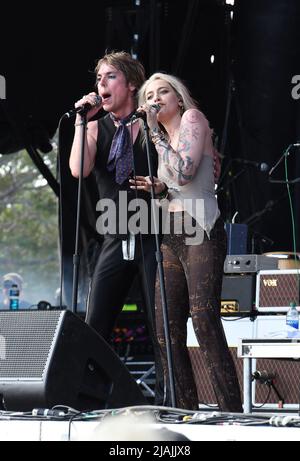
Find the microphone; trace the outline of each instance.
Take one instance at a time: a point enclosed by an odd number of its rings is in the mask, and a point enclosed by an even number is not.
[[[70,118],[72,116],[77,114],[78,113],[81,115],[86,115],[87,112],[93,108],[94,108],[100,105],[102,101],[102,100],[101,96],[97,95],[95,95],[96,103],[95,105],[91,105],[90,103],[86,103],[81,106],[72,109],[65,113],[64,115]]]
[[[232,160],[242,164],[254,166],[256,168],[261,172],[268,172],[270,168],[268,164],[264,162],[259,162],[251,160],[236,158],[234,159],[232,159]]]
[[[144,111],[136,111],[133,115],[131,119],[132,120],[136,120],[138,118],[142,118],[144,121],[146,118],[146,112]],[[161,108],[162,107],[158,104],[152,104],[150,107],[156,110],[156,112],[160,112],[159,111]]]
[[[268,164],[264,162],[263,162],[259,164],[258,163],[257,168],[260,170],[258,171],[264,172],[268,172],[270,168]]]
[[[261,382],[263,382],[272,381],[275,377],[275,373],[270,373],[265,370],[262,371],[258,371],[258,370],[253,373],[252,374],[252,380],[257,380]]]

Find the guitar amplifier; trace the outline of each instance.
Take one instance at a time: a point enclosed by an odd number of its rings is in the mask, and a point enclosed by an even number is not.
[[[221,313],[226,315],[226,313],[230,314],[238,312],[252,312],[255,301],[255,285],[256,279],[255,274],[231,275],[227,275],[223,275],[221,298]]]
[[[300,270],[294,269],[288,270],[265,270],[259,271],[257,275],[256,292],[256,298],[255,303],[257,311],[262,312],[287,312],[291,302],[295,302],[297,306],[298,311],[300,311],[299,302]]]

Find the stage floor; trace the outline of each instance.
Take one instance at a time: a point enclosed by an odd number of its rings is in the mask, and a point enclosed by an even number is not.
[[[114,453],[121,455],[122,446],[120,442],[139,441],[148,441],[151,450],[160,445],[184,445],[188,446],[190,441],[300,441],[300,418],[296,413],[259,415],[253,414],[246,415],[212,412],[188,412],[185,416],[176,409],[162,412],[161,407],[155,407],[150,412],[148,408],[136,407],[129,407],[122,409],[105,411],[75,416],[83,419],[74,421],[74,417],[64,418],[64,420],[55,420],[37,417],[27,414],[22,414],[3,412],[0,418],[0,441],[102,441],[111,442],[105,444],[107,450],[118,450]],[[123,446],[129,446],[125,442]]]

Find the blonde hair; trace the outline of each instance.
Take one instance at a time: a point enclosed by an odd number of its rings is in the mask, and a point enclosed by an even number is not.
[[[177,95],[178,99],[182,102],[183,108],[183,112],[189,109],[194,108],[198,108],[198,104],[192,97],[188,89],[184,83],[179,78],[169,74],[161,72],[156,72],[147,80],[144,83],[140,89],[138,95],[139,101],[139,105],[145,104],[146,100],[146,94],[149,84],[156,80],[160,79],[168,83],[173,89]]]

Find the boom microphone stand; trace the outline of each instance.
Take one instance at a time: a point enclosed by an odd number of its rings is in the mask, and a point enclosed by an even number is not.
[[[148,164],[149,175],[151,182],[151,208],[153,212],[153,220],[155,236],[156,252],[156,260],[158,264],[158,270],[160,286],[161,297],[165,338],[166,344],[167,360],[169,380],[171,401],[172,407],[176,407],[176,398],[174,377],[173,364],[173,360],[171,346],[167,305],[163,266],[162,262],[163,258],[160,248],[158,225],[156,220],[154,183],[153,172],[150,150],[149,130],[147,123],[143,119],[143,126],[145,135],[146,143],[147,160]]]

